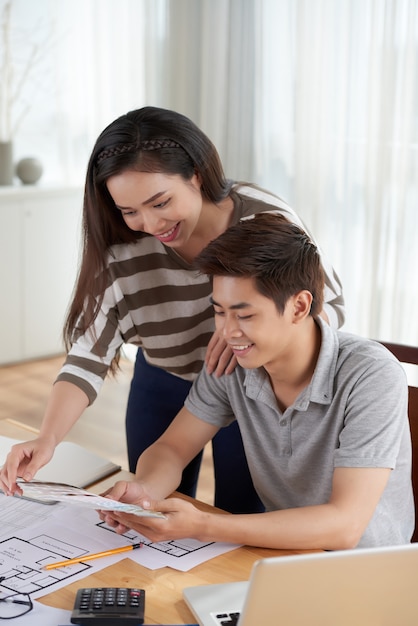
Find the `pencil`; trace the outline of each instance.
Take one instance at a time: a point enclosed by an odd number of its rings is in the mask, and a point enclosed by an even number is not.
[[[44,567],[45,570],[49,570],[70,565],[98,558],[121,553],[126,551],[130,551],[142,547],[143,543],[134,544],[97,553],[94,553],[83,556],[70,559],[63,561],[51,563]]]

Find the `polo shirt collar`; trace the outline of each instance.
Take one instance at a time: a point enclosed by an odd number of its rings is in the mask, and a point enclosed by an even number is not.
[[[297,401],[302,400],[306,397],[306,409],[310,401],[326,405],[331,403],[333,391],[339,348],[339,343],[337,334],[323,319],[319,317],[314,321],[319,325],[321,332],[321,345],[317,363],[310,385],[305,390],[299,397]]]

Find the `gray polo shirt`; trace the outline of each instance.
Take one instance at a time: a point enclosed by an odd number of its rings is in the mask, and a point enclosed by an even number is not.
[[[328,502],[331,492],[334,467],[387,467],[392,469],[389,481],[375,512],[358,546],[367,547],[408,543],[414,529],[414,510],[411,477],[411,445],[407,406],[407,383],[403,368],[390,352],[378,343],[360,337],[334,330],[318,318],[322,336],[321,348],[316,368],[310,384],[300,394],[294,403],[283,412],[279,409],[265,368],[246,370],[238,365],[232,374],[219,377],[209,376],[204,368],[194,384],[185,403],[188,410],[202,420],[221,427],[238,420],[254,485],[268,511],[320,504]]]

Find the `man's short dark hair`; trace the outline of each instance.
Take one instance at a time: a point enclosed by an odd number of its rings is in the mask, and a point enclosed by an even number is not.
[[[210,276],[226,276],[254,278],[257,290],[264,296],[273,300],[279,312],[283,314],[286,303],[290,297],[303,290],[309,291],[313,297],[310,314],[316,317],[321,311],[323,306],[324,274],[318,249],[304,230],[289,221],[279,213],[265,212],[242,220],[237,224],[230,227],[203,250],[195,260],[195,267],[203,274]]]

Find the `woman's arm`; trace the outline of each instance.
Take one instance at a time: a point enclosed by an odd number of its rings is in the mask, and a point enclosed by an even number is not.
[[[53,386],[42,423],[39,436],[33,440],[14,445],[8,455],[5,463],[0,472],[0,487],[8,496],[22,491],[16,484],[17,477],[21,477],[27,480],[31,480],[39,469],[49,462],[53,455],[55,448],[62,440],[81,415],[89,403],[87,396],[81,389],[72,383],[60,381]]]

